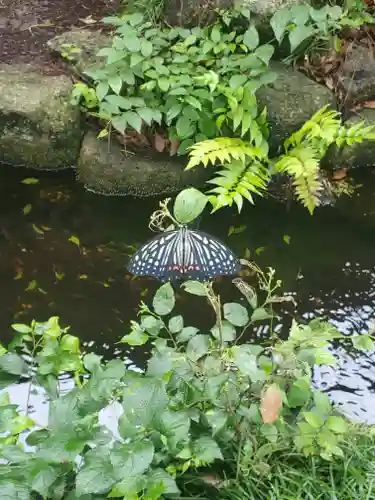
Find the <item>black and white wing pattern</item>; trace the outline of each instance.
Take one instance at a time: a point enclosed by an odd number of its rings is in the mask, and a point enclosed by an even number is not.
[[[132,274],[139,276],[150,276],[155,277],[162,281],[172,281],[176,279],[192,279],[202,281],[207,281],[221,275],[236,275],[240,270],[241,266],[236,256],[223,242],[201,231],[193,231],[183,227],[177,230],[165,232],[156,236],[140,248],[132,257],[127,267]]]

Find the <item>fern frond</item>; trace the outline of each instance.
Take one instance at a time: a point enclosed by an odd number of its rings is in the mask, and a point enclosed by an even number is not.
[[[320,203],[319,195],[323,188],[323,185],[320,179],[319,156],[316,149],[311,147],[301,146],[290,150],[287,155],[282,156],[275,165],[276,171],[285,173],[292,177],[295,190],[297,197],[308,210],[312,214],[314,210]]]
[[[299,145],[306,141],[310,143],[314,141],[319,142],[324,141],[324,147],[320,147],[322,157],[325,154],[327,147],[334,142],[339,132],[341,125],[340,114],[334,110],[328,110],[328,105],[326,105],[317,112],[296,132],[291,135],[284,143],[285,150],[287,151],[290,146],[294,147]]]
[[[261,195],[263,190],[266,189],[269,179],[269,175],[267,170],[261,162],[254,161],[246,164],[239,160],[235,160],[228,164],[225,164],[223,168],[219,171],[217,176],[207,182],[216,186],[208,192],[216,196],[213,212],[225,206],[232,206],[234,202],[240,212],[243,204],[243,198],[245,198],[253,204],[254,202],[252,194],[256,194]]]
[[[366,126],[364,121],[361,122],[356,124],[349,128],[342,126],[340,129],[338,136],[335,141],[337,146],[341,147],[346,144],[351,145],[355,143],[360,143],[366,140],[375,140],[374,125]]]
[[[246,161],[246,157],[253,159],[261,159],[265,158],[265,152],[262,146],[257,147],[241,139],[221,137],[214,139],[202,141],[192,146],[189,154],[190,158],[186,170],[190,169],[202,163],[205,167],[210,163],[214,164],[218,163],[223,164],[232,160],[239,160],[244,164]]]

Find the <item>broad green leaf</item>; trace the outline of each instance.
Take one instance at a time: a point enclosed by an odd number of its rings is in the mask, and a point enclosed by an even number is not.
[[[167,437],[173,437],[176,443],[189,441],[190,419],[187,412],[183,411],[173,411],[167,410],[162,413],[160,417],[155,420],[155,428],[162,434]]]
[[[234,75],[230,78],[229,83],[229,85],[233,88],[235,88],[242,87],[244,84],[248,79],[249,78],[245,75]]]
[[[207,295],[207,290],[204,284],[200,282],[191,280],[192,281],[189,281],[185,282],[181,285],[186,292],[192,294],[192,295],[205,296]]]
[[[85,369],[93,373],[94,371],[100,367],[101,361],[101,357],[93,353],[88,353],[88,354],[84,356],[83,361]]]
[[[131,52],[137,52],[141,51],[141,43],[140,39],[133,35],[129,35],[127,36],[123,36],[123,38],[122,39],[127,49]]]
[[[313,396],[315,405],[320,414],[324,414],[322,415],[329,413],[331,410],[331,404],[328,395],[319,391],[314,391]]]
[[[76,478],[76,486],[77,494],[80,496],[92,493],[95,494],[105,494],[111,489],[116,482],[117,479],[112,465],[109,459],[108,453],[104,454],[104,452],[100,453],[101,452],[95,449],[86,454],[84,466],[78,471]]]
[[[333,366],[337,365],[337,361],[334,355],[322,349],[316,351],[315,356],[315,363],[318,365],[326,365]]]
[[[113,75],[115,76],[110,77],[107,82],[108,84],[114,92],[118,95],[120,94],[123,85],[123,81],[121,77],[117,75]]]
[[[325,447],[336,446],[338,442],[337,436],[327,429],[323,429],[319,431],[317,438],[318,442],[320,446]]]
[[[183,323],[184,325],[183,317],[180,315],[179,315],[171,318],[169,321],[168,327],[171,333],[175,334],[179,332],[183,329]]]
[[[356,335],[351,337],[352,343],[355,348],[362,351],[372,351],[374,348],[374,342],[370,336],[365,334],[361,334],[363,335]]]
[[[140,475],[136,476],[132,476],[126,477],[121,481],[114,486],[111,491],[106,498],[122,498],[126,500],[138,500],[139,498],[138,493],[146,489],[147,483],[147,479],[146,475]]]
[[[180,495],[180,491],[177,486],[175,481],[171,475],[163,469],[154,469],[148,473],[149,478],[147,483],[148,491],[150,491],[153,486],[162,486],[163,488],[162,493],[166,495]],[[161,498],[159,494],[159,496],[155,498]],[[154,500],[154,497],[151,498]]]
[[[31,485],[33,490],[39,493],[43,498],[47,498],[47,496],[49,489],[59,476],[61,472],[56,468],[45,464],[43,468],[34,477]]]
[[[121,343],[125,343],[132,346],[138,346],[143,345],[147,342],[149,338],[148,334],[144,332],[139,328],[135,328],[128,334],[122,337],[120,340]]]
[[[213,436],[219,432],[225,425],[227,421],[228,417],[227,413],[225,411],[221,410],[208,410],[205,415],[208,422],[208,423],[212,429],[212,434]]]
[[[211,463],[218,459],[223,460],[223,456],[219,446],[215,440],[208,436],[202,436],[193,443],[194,458],[198,459],[205,463]]]
[[[347,432],[349,428],[348,429],[348,424],[346,420],[342,417],[338,416],[329,416],[326,421],[326,425],[332,432],[343,434]]]
[[[185,139],[191,137],[194,133],[196,127],[188,117],[182,115],[178,119],[176,123],[176,128],[177,134],[179,139]]]
[[[11,480],[7,481],[4,477],[4,479],[0,480],[0,484],[1,500],[31,500],[31,489],[28,485],[24,484]]]
[[[154,446],[150,440],[143,440],[140,442],[126,444],[116,443],[110,453],[110,460],[114,470],[115,474],[118,479],[126,478],[139,475],[145,472],[149,468],[154,456]]]
[[[307,377],[303,377],[293,383],[287,395],[289,407],[294,408],[299,407],[304,405],[310,397],[311,393],[311,389],[310,382]]]
[[[96,93],[99,101],[102,101],[107,94],[108,94],[109,88],[109,84],[106,82],[99,82],[96,88]]]
[[[244,34],[243,41],[243,42],[251,52],[253,50],[259,45],[259,36],[257,30],[254,25],[251,25]]]
[[[0,370],[9,374],[16,375],[23,375],[27,374],[28,368],[27,364],[22,357],[15,353],[11,352],[7,352],[0,357]]]
[[[171,357],[167,355],[163,355],[159,353],[155,353],[148,361],[147,375],[155,377],[163,377],[167,374],[171,372],[173,367]]]
[[[194,188],[187,188],[180,192],[177,196],[175,200],[174,207],[174,215],[177,220],[181,223],[185,224],[190,222],[197,218],[201,214],[205,207],[207,202],[207,196],[198,190]],[[202,241],[203,245],[205,243]]]
[[[315,30],[313,26],[309,25],[297,25],[289,34],[289,40],[291,48],[291,52],[294,52],[303,41],[307,39],[315,33]]]
[[[212,29],[211,32],[211,39],[215,44],[219,43],[221,39],[220,26],[219,24],[215,24]]]
[[[32,210],[32,206],[31,204],[27,204],[23,207],[23,211],[24,215],[28,215],[31,211]]]
[[[141,325],[142,329],[146,330],[149,334],[154,336],[158,335],[161,330],[163,327],[163,323],[160,319],[150,315],[146,315],[141,317]]]
[[[277,9],[270,21],[271,26],[275,35],[276,39],[280,44],[284,36],[287,26],[291,20],[291,16],[289,8],[285,7],[287,8]]]
[[[186,354],[189,359],[193,361],[196,361],[206,354],[208,353],[210,345],[210,340],[208,335],[198,334],[189,340],[186,349]]]
[[[175,303],[175,296],[173,288],[170,283],[166,283],[160,287],[157,291],[153,299],[153,307],[156,314],[162,316],[169,314],[173,310]]]
[[[138,132],[141,132],[142,126],[142,119],[140,115],[133,111],[127,111],[124,113],[124,117],[127,123]]]
[[[221,331],[220,333],[219,325],[217,323],[211,330],[211,332],[215,339],[220,340],[224,342],[231,342],[235,340],[236,336],[236,330],[234,326],[228,321],[224,319],[221,323]]]
[[[153,46],[151,42],[147,40],[141,40],[141,52],[144,57],[148,57],[152,54],[153,48]]]
[[[191,326],[187,327],[185,327],[180,331],[176,337],[177,342],[186,342],[191,338],[195,336],[199,331],[199,329],[195,327]]]
[[[71,353],[80,354],[80,343],[79,338],[69,334],[64,334],[60,341],[60,346],[61,350],[70,352]]]
[[[28,325],[22,324],[12,324],[11,327],[16,331],[19,333],[24,334],[30,333],[32,330]]]
[[[240,371],[244,375],[249,376],[252,382],[264,381],[266,378],[266,374],[263,369],[259,369],[257,362],[257,358],[255,354],[251,353],[250,349],[248,345],[244,345],[240,346],[236,346],[232,348],[233,360],[235,364]]]
[[[303,415],[308,424],[315,429],[318,429],[324,425],[324,421],[320,415],[314,412],[303,412]]]
[[[251,321],[253,322],[257,321],[261,321],[272,318],[272,315],[267,312],[267,310],[263,308],[258,308],[254,310],[251,317]]]
[[[236,303],[225,303],[223,307],[224,318],[229,321],[232,325],[241,327],[246,325],[249,321],[249,317],[248,312],[246,308],[240,304]]]
[[[148,108],[144,107],[146,108],[137,108],[137,110],[136,111],[141,118],[146,124],[150,126],[151,125],[154,118],[154,112],[152,109]]]
[[[138,425],[146,427],[155,419],[155,417],[163,411],[167,405],[168,399],[165,388],[165,383],[158,378],[152,377],[147,377],[134,380],[129,386],[124,389],[122,403],[124,410],[124,414],[133,425]]]
[[[112,118],[111,122],[114,128],[121,134],[123,134],[124,133],[126,128],[127,128],[127,121],[125,115],[126,114],[121,114]]]
[[[78,247],[80,247],[80,241],[78,237],[73,235],[69,237],[68,240],[69,241],[76,245]]]

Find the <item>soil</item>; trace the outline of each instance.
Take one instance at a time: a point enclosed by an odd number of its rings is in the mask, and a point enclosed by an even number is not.
[[[105,15],[112,14],[118,7],[121,0],[0,0],[0,63],[28,63],[49,73],[59,73],[63,70],[64,65],[51,54],[45,44],[48,40],[74,26],[86,29],[97,25]]]

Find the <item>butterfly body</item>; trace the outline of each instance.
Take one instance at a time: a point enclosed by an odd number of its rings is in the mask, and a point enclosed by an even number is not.
[[[221,275],[233,275],[238,273],[240,269],[240,264],[236,256],[224,243],[204,232],[190,229],[183,225],[180,229],[166,232],[159,234],[142,246],[132,257],[128,265],[128,270],[133,274],[139,276],[152,276],[164,281],[172,281],[178,279],[192,279],[200,281],[207,281]]]

